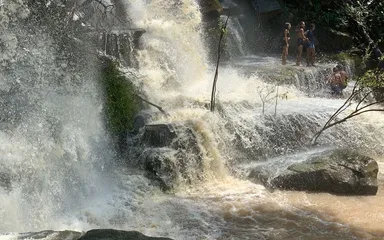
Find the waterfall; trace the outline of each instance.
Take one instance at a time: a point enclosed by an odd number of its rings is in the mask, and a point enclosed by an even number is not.
[[[0,149],[1,157],[0,170],[8,184],[7,188],[0,190],[1,207],[0,214],[1,224],[0,231],[26,231],[60,227],[55,223],[58,216],[71,212],[83,207],[85,203],[102,189],[101,172],[112,162],[113,156],[100,117],[102,104],[99,98],[98,88],[95,81],[89,81],[84,77],[91,77],[95,69],[91,69],[90,74],[72,73],[67,61],[61,61],[50,36],[36,26],[32,34],[27,26],[15,25],[18,20],[14,18],[17,14],[27,17],[28,9],[20,0],[6,3],[1,14],[2,19],[9,20],[5,27],[6,34],[2,41],[5,46],[1,58],[1,104],[2,108],[0,134],[1,144]],[[92,56],[88,56],[89,62],[92,66]]]
[[[220,64],[217,91],[217,111],[212,113],[209,108],[214,69],[208,62],[201,25],[202,17],[196,0],[154,0],[110,1],[120,7],[119,16],[129,16],[133,28],[145,29],[145,33],[141,38],[140,48],[135,49],[135,66],[126,66],[139,77],[135,80],[149,100],[161,106],[169,115],[157,114],[157,109],[147,109],[152,116],[150,124],[183,126],[175,141],[189,141],[192,135],[195,141],[193,147],[198,149],[201,168],[185,164],[187,179],[181,180],[169,192],[162,192],[143,169],[136,165],[142,159],[124,158],[115,152],[103,124],[101,91],[96,80],[99,73],[94,53],[85,54],[84,68],[78,69],[73,62],[66,61],[54,38],[44,26],[32,26],[22,21],[31,14],[23,0],[6,1],[0,10],[0,35],[2,52],[0,59],[0,179],[0,238],[14,239],[19,233],[51,229],[85,231],[94,228],[110,228],[140,231],[149,235],[170,237],[176,239],[263,239],[278,238],[293,239],[303,235],[307,238],[368,239],[382,223],[380,216],[368,217],[361,223],[353,219],[359,219],[351,210],[360,199],[347,200],[327,195],[276,191],[271,193],[261,185],[245,181],[247,166],[267,161],[273,162],[295,161],[295,156],[305,155],[320,148],[350,147],[372,156],[383,156],[384,140],[382,114],[374,112],[357,117],[324,132],[316,148],[309,144],[313,135],[342,103],[343,99],[330,98],[322,81],[331,64],[319,64],[318,68],[308,69],[289,67],[279,67],[279,59],[274,57],[247,57],[233,64]],[[234,55],[248,54],[251,47],[242,44],[243,34],[249,34],[248,30],[240,28],[241,20],[234,18],[229,28],[233,28],[230,44],[236,45]],[[143,157],[155,153],[172,163],[177,162],[175,151],[168,146],[141,146],[138,156]],[[367,199],[371,201],[361,212],[382,200]],[[187,152],[184,160],[197,159],[191,152]],[[115,28],[113,34],[118,34],[126,25]],[[331,208],[334,201],[339,201],[338,208]],[[280,79],[288,72],[288,79]],[[378,158],[380,167],[384,160]],[[57,239],[56,235],[45,239]]]

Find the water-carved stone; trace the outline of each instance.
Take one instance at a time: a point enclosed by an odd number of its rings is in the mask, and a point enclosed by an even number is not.
[[[292,190],[316,192],[326,192],[345,195],[376,195],[378,188],[377,178],[378,170],[378,165],[376,161],[371,158],[350,150],[332,150],[312,155],[306,161],[292,164],[276,176],[271,177],[263,167],[259,167],[251,171],[249,175],[250,179],[262,181],[268,187],[288,190]]]
[[[121,61],[125,66],[132,67],[138,67],[138,63],[135,56],[136,51],[140,48],[140,43],[139,38],[145,33],[145,29],[136,29],[132,30],[121,30],[114,32],[103,32],[99,33],[98,38],[98,43],[99,49],[107,55],[111,56]]]
[[[131,240],[173,240],[169,238],[157,237],[150,237],[136,231],[126,231],[110,229],[95,229],[89,231],[79,238],[78,240]]]
[[[199,147],[198,140],[191,121],[190,122],[174,123],[150,124],[146,125],[131,149],[131,155],[132,159],[137,159],[139,165],[148,173],[147,176],[157,181],[163,190],[168,190],[183,182],[186,183],[191,183],[195,180],[199,180],[203,178],[203,166],[202,153]]]

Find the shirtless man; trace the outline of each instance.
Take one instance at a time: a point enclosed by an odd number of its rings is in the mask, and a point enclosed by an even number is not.
[[[327,82],[330,86],[332,91],[331,94],[334,95],[342,95],[342,91],[343,89],[341,86],[342,81],[341,79],[341,75],[338,68],[336,67],[333,68],[333,73],[328,80],[328,82]]]
[[[303,47],[305,43],[308,39],[305,36],[304,31],[305,25],[305,21],[304,23],[303,21],[299,23],[299,27],[297,30],[297,46],[298,52],[296,65],[299,66],[301,66],[301,62],[303,50]]]
[[[348,78],[348,74],[344,70],[343,66],[339,65],[336,66],[338,70],[341,77],[340,84],[341,90],[345,89],[347,85]]]

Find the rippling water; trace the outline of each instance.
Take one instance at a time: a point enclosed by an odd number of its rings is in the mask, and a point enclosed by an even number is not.
[[[8,42],[0,60],[10,64],[1,79],[1,104],[7,107],[0,128],[0,174],[10,173],[12,189],[0,188],[0,239],[16,239],[21,232],[40,231],[49,229],[83,231],[95,228],[111,228],[140,231],[151,236],[166,236],[178,239],[384,239],[384,187],[384,157],[384,130],[383,114],[375,113],[363,115],[324,133],[319,140],[320,147],[352,147],[377,159],[379,163],[379,190],[377,196],[347,197],[321,193],[317,194],[276,190],[272,192],[245,179],[247,168],[262,163],[287,164],[297,159],[291,155],[307,155],[315,150],[309,143],[314,133],[342,103],[343,99],[331,99],[320,79],[332,64],[319,64],[317,68],[278,67],[280,59],[273,57],[249,56],[236,60],[236,64],[222,64],[218,82],[218,112],[210,113],[208,109],[214,71],[207,61],[200,30],[201,18],[197,3],[192,0],[143,1],[134,0],[128,8],[135,25],[146,29],[142,49],[138,50],[140,69],[136,69],[143,87],[150,99],[164,107],[171,117],[157,117],[156,122],[183,122],[192,120],[207,173],[206,181],[192,181],[192,185],[182,185],[165,194],[148,179],[141,170],[120,165],[103,128],[98,88],[93,80],[85,78],[73,85],[70,79],[79,80],[79,76],[55,64],[55,52],[49,37],[43,34],[30,37],[21,26],[7,22],[19,7],[25,9],[23,1],[18,0],[6,11],[1,12],[6,27]],[[298,81],[274,82],[264,77],[271,73],[282,73],[287,70]],[[270,91],[277,101],[263,101],[263,96]],[[52,234],[45,239],[56,239]],[[13,86],[19,86],[15,94]]]

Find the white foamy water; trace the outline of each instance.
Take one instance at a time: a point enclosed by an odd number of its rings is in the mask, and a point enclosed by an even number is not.
[[[193,129],[197,135],[199,147],[204,156],[204,169],[208,174],[206,179],[179,186],[171,193],[163,193],[139,170],[116,164],[116,157],[103,126],[98,88],[93,80],[81,79],[80,85],[72,84],[71,79],[79,80],[77,75],[53,63],[56,57],[49,37],[43,34],[34,39],[37,45],[14,41],[11,37],[24,32],[9,30],[7,51],[2,60],[14,59],[12,73],[1,78],[1,90],[7,93],[0,99],[8,109],[2,119],[0,131],[0,170],[10,175],[10,188],[0,186],[0,231],[5,239],[16,239],[17,233],[50,229],[84,231],[94,228],[111,228],[140,231],[151,236],[165,236],[177,239],[325,239],[375,239],[383,236],[382,221],[382,184],[377,196],[361,197],[343,197],[326,194],[310,194],[299,192],[268,191],[262,186],[243,179],[247,168],[259,160],[289,162],[296,160],[290,154],[306,155],[314,150],[308,143],[315,132],[342,103],[341,99],[330,99],[322,95],[311,98],[294,84],[268,84],[259,72],[264,63],[272,71],[279,69],[276,58],[260,58],[250,57],[251,61],[232,66],[221,67],[219,71],[217,112],[211,113],[208,109],[213,78],[213,67],[208,64],[200,35],[201,17],[197,3],[193,0],[171,1],[149,1],[133,0],[127,7],[136,27],[142,27],[147,31],[142,39],[143,47],[139,52],[140,79],[150,100],[164,107],[170,117],[157,117],[156,122],[176,122],[193,121]],[[383,166],[384,125],[381,113],[368,113],[326,132],[319,140],[320,147],[351,146],[377,158],[379,166]],[[320,73],[315,70],[302,70],[312,77],[308,86],[316,87],[315,76]],[[15,95],[11,90],[15,84],[19,84]],[[25,55],[30,65],[22,65]],[[383,175],[381,170],[379,177],[381,185]]]

